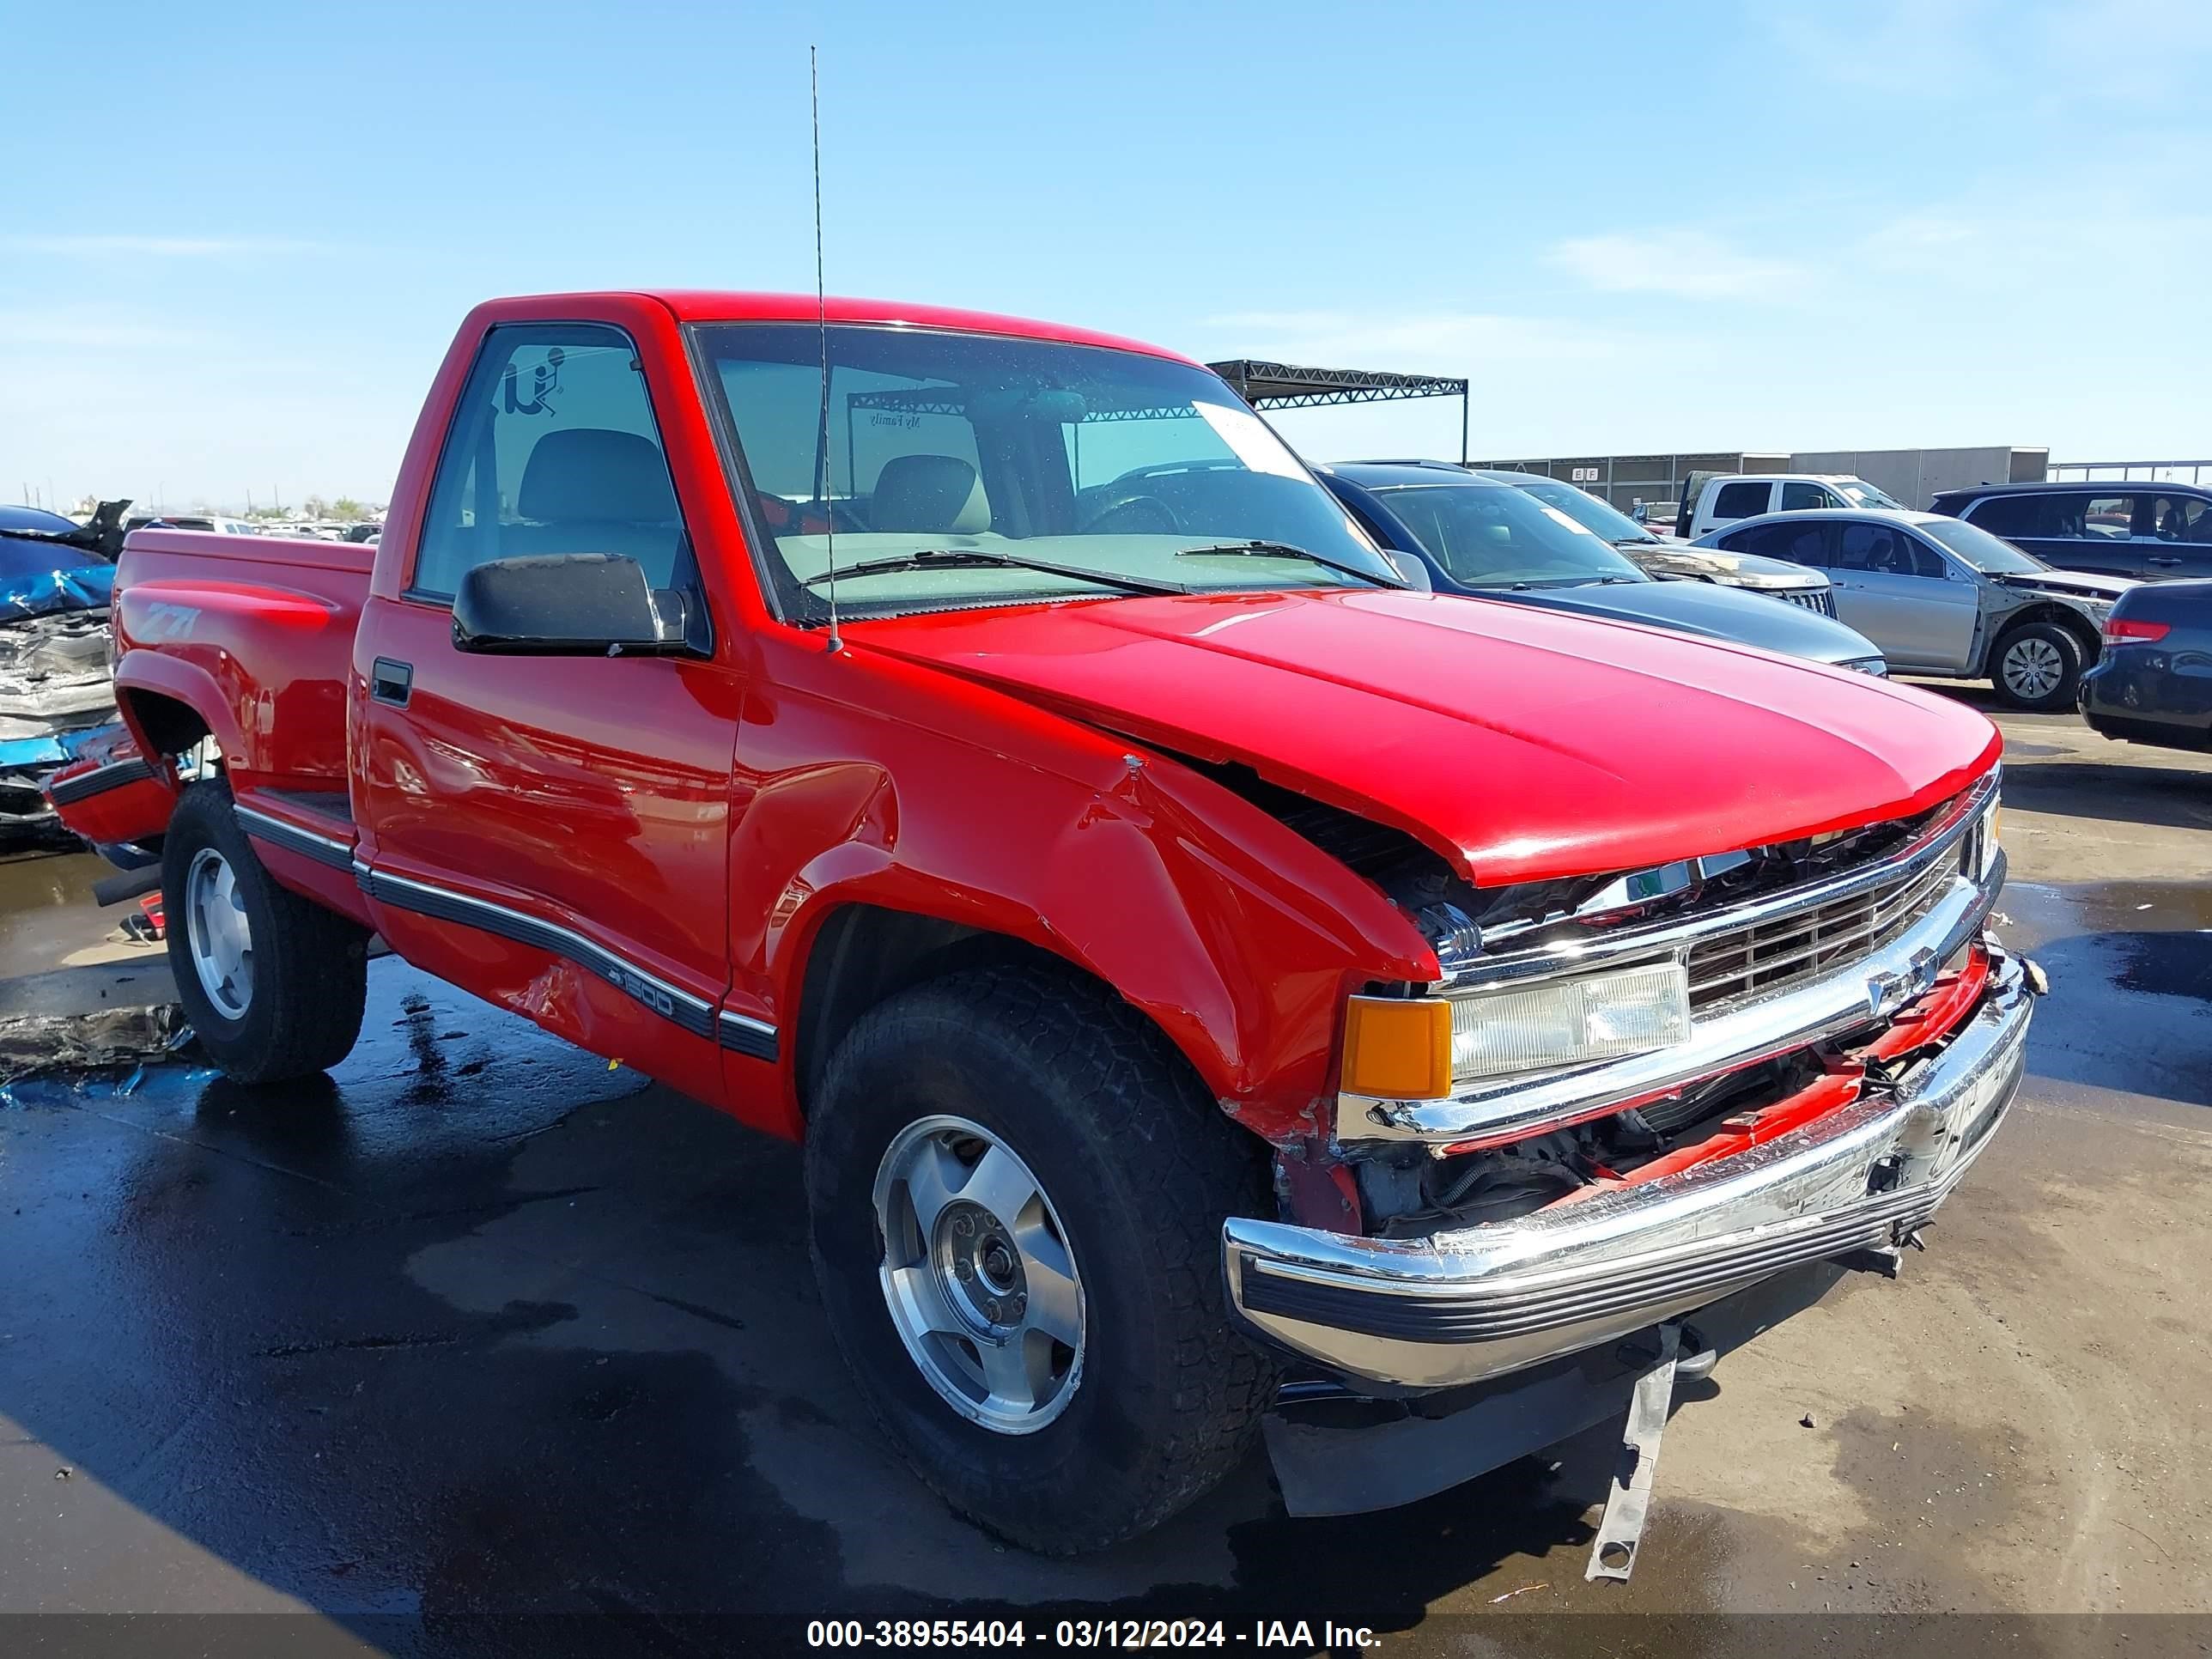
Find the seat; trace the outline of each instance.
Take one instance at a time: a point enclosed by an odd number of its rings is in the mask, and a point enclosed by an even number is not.
[[[599,551],[636,559],[654,587],[672,586],[683,526],[663,453],[653,440],[637,434],[606,428],[574,428],[546,431],[530,451],[517,493],[516,511],[524,522],[503,528],[502,548],[512,556]]]
[[[990,529],[993,512],[975,467],[962,459],[939,454],[919,453],[895,457],[885,462],[878,476],[868,520],[872,530],[937,534],[978,535]]]

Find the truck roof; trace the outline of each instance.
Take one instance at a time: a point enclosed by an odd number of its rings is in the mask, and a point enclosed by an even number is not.
[[[1135,351],[1188,363],[1196,360],[1145,343],[1086,329],[1012,316],[917,303],[832,295],[819,302],[821,317],[829,323],[895,325],[984,333]],[[665,305],[679,322],[764,321],[812,324],[817,318],[817,295],[756,291],[641,289],[621,291],[525,296],[495,301],[483,309],[495,313],[509,305],[538,307],[548,301],[571,300],[582,304],[618,297],[646,297]]]

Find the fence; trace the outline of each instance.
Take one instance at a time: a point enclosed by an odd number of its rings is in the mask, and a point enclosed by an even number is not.
[[[2136,482],[2140,472],[2143,482],[2203,483],[2212,471],[2212,459],[2198,460],[2052,464],[2048,471],[2052,482]]]

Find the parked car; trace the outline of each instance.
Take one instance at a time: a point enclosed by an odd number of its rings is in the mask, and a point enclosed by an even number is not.
[[[375,542],[381,535],[382,525],[374,521],[352,524],[345,531],[343,538],[345,541],[356,544]]]
[[[2003,1118],[2020,1080],[2033,974],[1984,931],[2000,888],[1998,733],[1978,711],[1909,689],[1667,632],[1401,588],[1389,562],[1231,388],[1200,364],[1079,329],[810,295],[634,292],[492,301],[465,319],[428,395],[377,546],[141,531],[119,564],[118,683],[131,740],[52,785],[72,823],[101,842],[159,846],[177,991],[208,1056],[241,1082],[297,1079],[346,1055],[363,1020],[368,942],[804,1148],[804,1218],[827,1322],[890,1437],[935,1490],[1002,1537],[1055,1553],[1100,1547],[1151,1528],[1236,1466],[1267,1413],[1308,1427],[1285,1499],[1309,1510],[1375,1507],[1434,1491],[1611,1415],[1680,1338],[1692,1370],[1917,1237]]]
[[[1680,511],[1680,502],[1675,501],[1638,502],[1628,515],[1642,527],[1654,532],[1671,534]]]
[[[1972,523],[1929,512],[1827,510],[1764,516],[1712,534],[1702,544],[1825,568],[1834,583],[1839,618],[1876,643],[1895,672],[1990,681],[2016,707],[2038,710],[2072,707],[2082,671],[2097,659],[2100,630],[2113,601],[2132,584],[2098,575],[2056,570]]]
[[[1905,506],[1865,480],[1851,475],[1796,473],[1750,474],[1715,474],[1692,472],[1678,512],[1676,534],[1697,541],[1723,526],[1771,512],[1860,508],[1902,509]]]
[[[1571,485],[1522,475],[1405,464],[1346,463],[1318,468],[1322,479],[1367,532],[1390,550],[1419,559],[1433,589],[1586,616],[1638,623],[1757,647],[1865,672],[1885,672],[1881,653],[1870,641],[1831,618],[1708,583],[1656,578],[1612,546],[1577,516],[1548,499],[1547,490],[1581,495]],[[1627,520],[1586,495],[1574,511],[1596,509],[1623,526]]]
[[[2212,489],[2185,484],[2044,483],[1989,484],[1942,493],[1934,498],[1933,510],[1965,520],[2016,544],[2049,566],[2140,580],[2156,580],[2212,578]]]
[[[2212,580],[2138,584],[2121,596],[2104,622],[2104,656],[2081,679],[2079,707],[2091,727],[2115,739],[2195,750],[2212,748]]]
[[[1651,575],[1692,579],[1747,590],[1785,601],[1832,618],[1837,615],[1829,580],[1824,573],[1787,562],[1694,548],[1688,543],[1656,534],[1575,485],[1555,479],[1511,471],[1475,469],[1476,475],[1518,487],[1571,516]]]

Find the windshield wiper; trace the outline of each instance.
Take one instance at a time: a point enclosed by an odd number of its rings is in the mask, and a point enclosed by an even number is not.
[[[831,580],[900,572],[974,568],[1018,568],[1059,576],[1137,594],[1150,595],[1185,595],[1193,591],[1186,585],[1085,568],[989,550],[924,549],[912,554],[869,560],[825,570],[801,580],[801,586],[815,586]]]
[[[1175,557],[1210,556],[1241,556],[1292,558],[1306,562],[1382,586],[1403,588],[1406,583],[1389,579],[1376,573],[1288,544],[1259,539],[1200,546],[1178,550]]]

